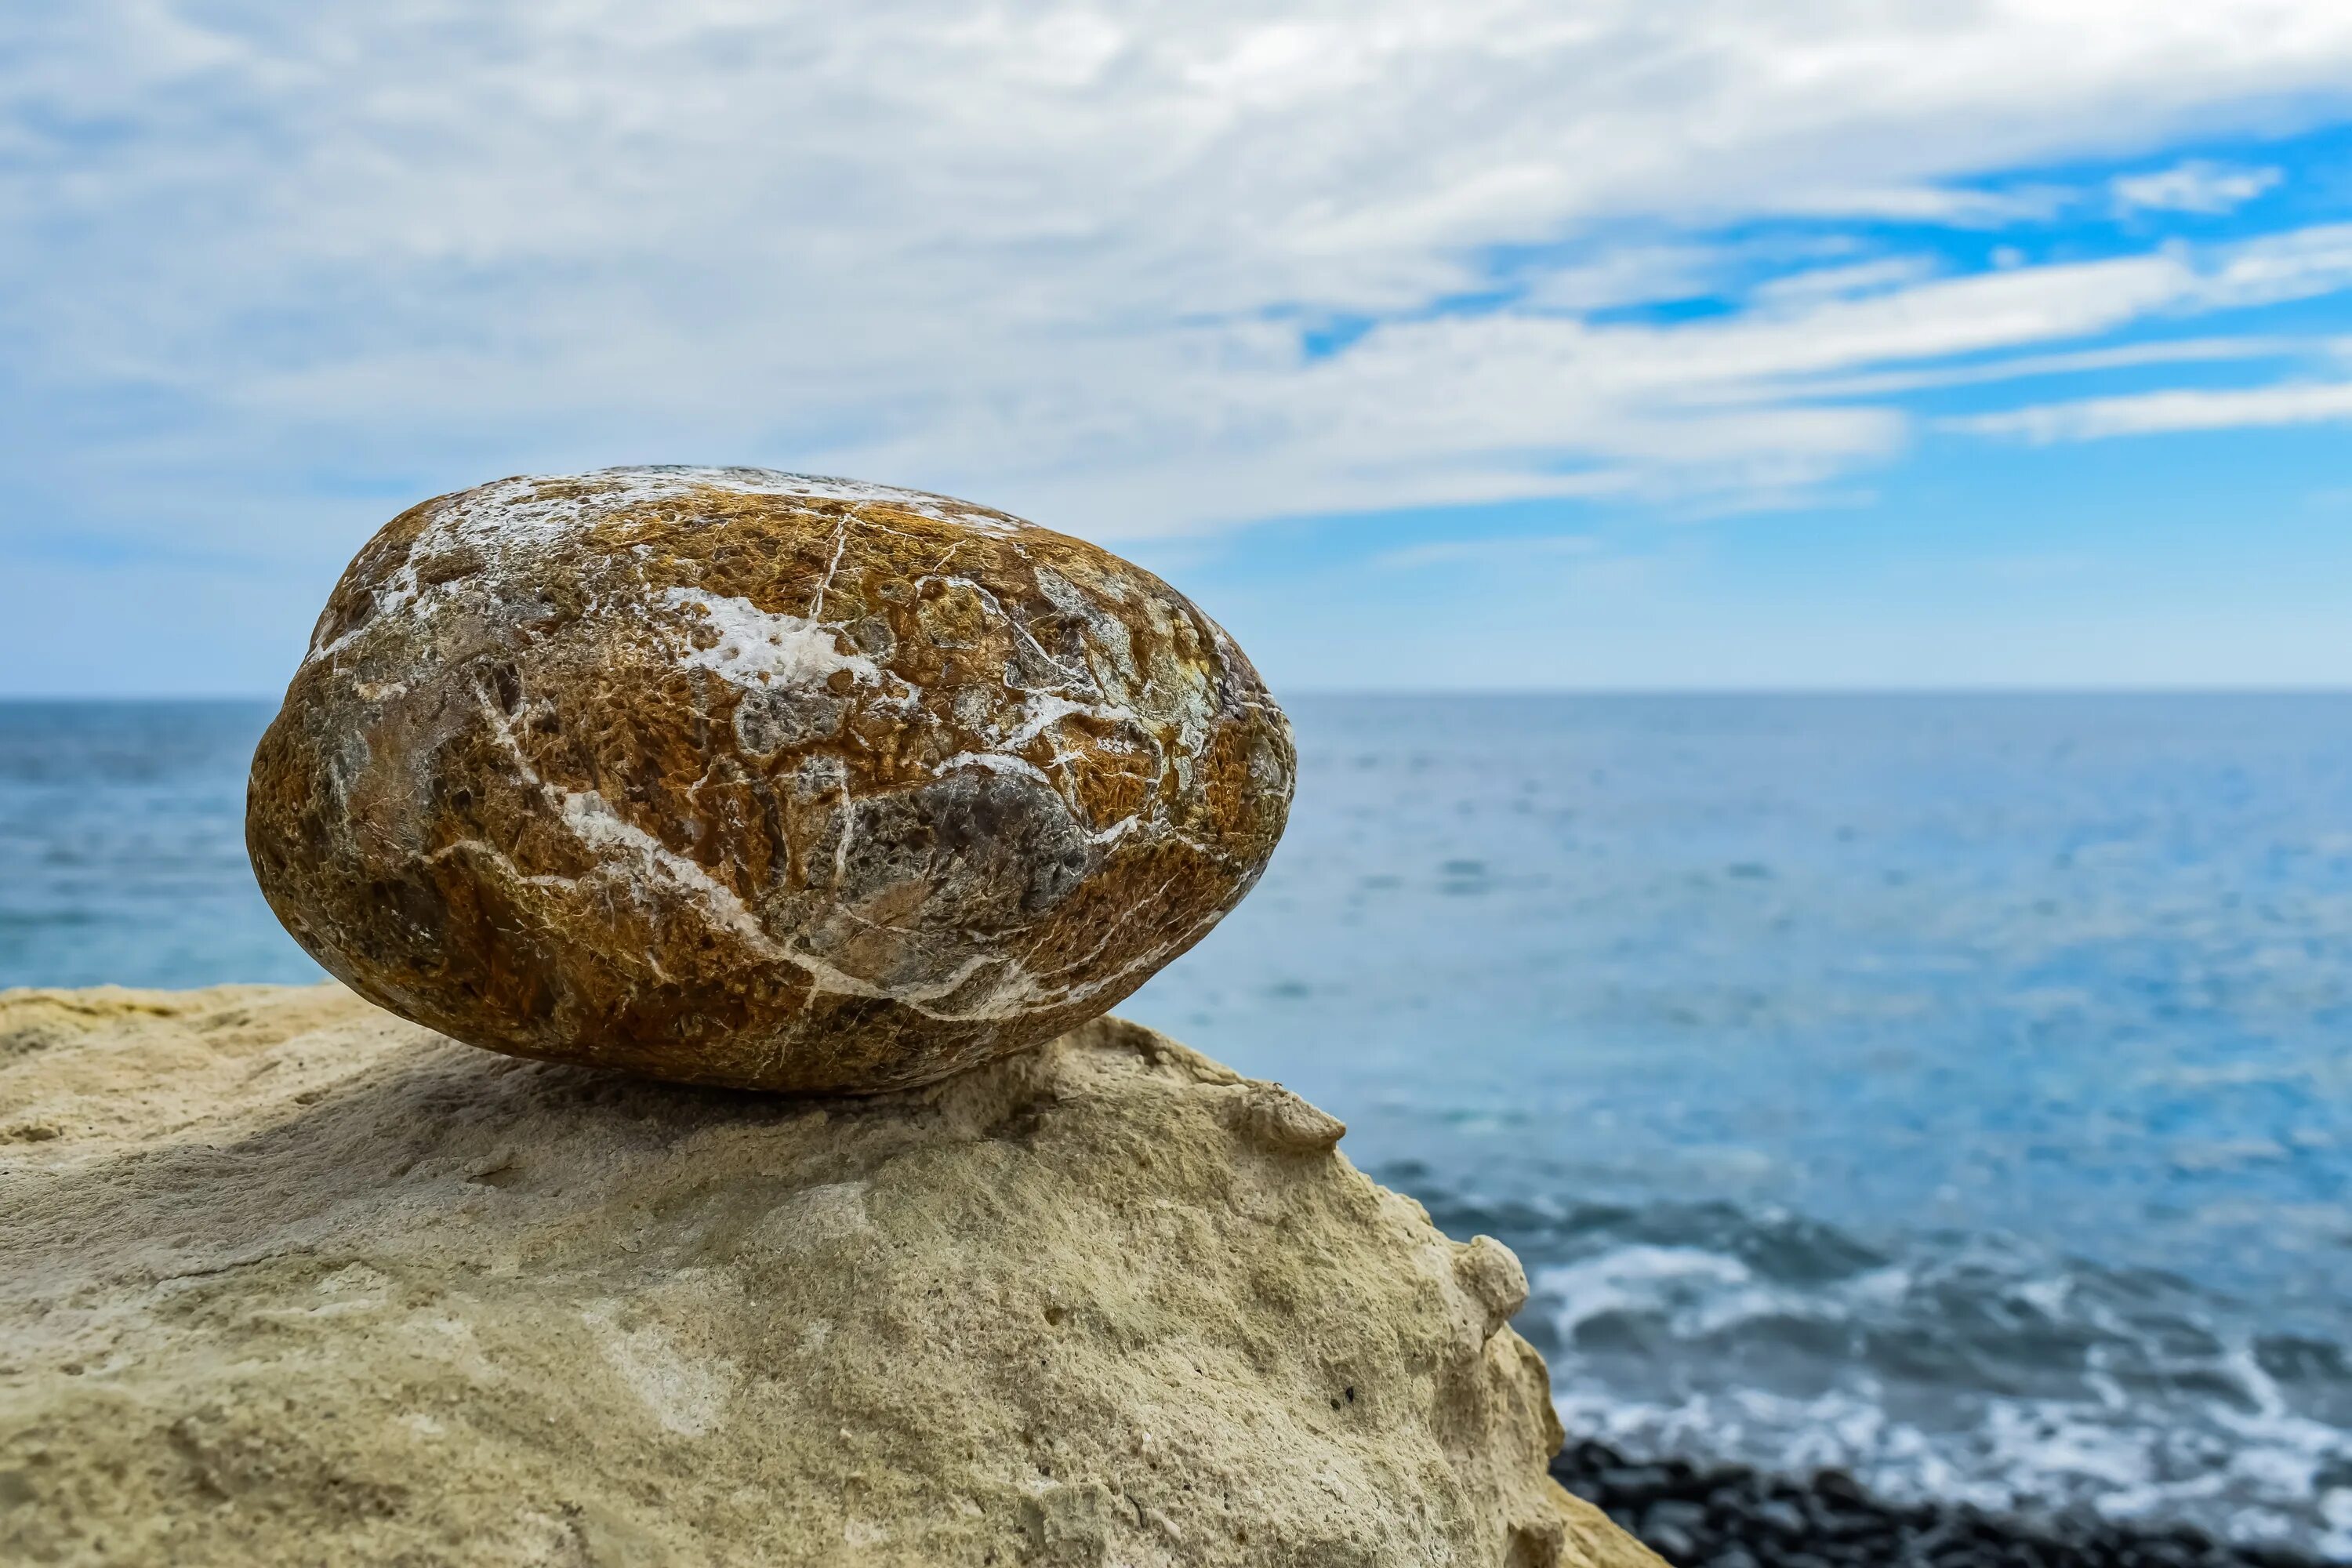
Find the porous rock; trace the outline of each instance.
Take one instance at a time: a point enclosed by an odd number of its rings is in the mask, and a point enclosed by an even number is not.
[[[327,987],[0,994],[0,1129],[46,1129],[0,1145],[0,1561],[32,1563],[315,1564],[1260,1564],[1656,1568],[1655,1560],[1544,1474],[1560,1437],[1538,1355],[1496,1317],[1523,1287],[1503,1248],[1446,1240],[1417,1205],[1369,1182],[1270,1091],[1154,1033],[1110,1019],[929,1088],[863,1099],[793,1100],[659,1083],[473,1052]]]
[[[964,502],[885,487],[749,469],[638,468],[498,482],[424,503],[392,521],[362,550],[336,588],[252,767],[247,840],[261,887],[289,931],[329,971],[376,1003],[466,1042],[524,1056],[587,1061],[684,1081],[857,1092],[909,1086],[1055,1036],[1104,1012],[1201,937],[1255,884],[1285,824],[1295,765],[1288,727],[1244,656],[1215,624],[1158,578],[1094,546]]]

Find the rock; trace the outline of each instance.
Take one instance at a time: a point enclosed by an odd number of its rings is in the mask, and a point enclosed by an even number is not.
[[[2038,1563],[2085,1568],[2320,1568],[2323,1559],[2281,1547],[2218,1544],[2189,1529],[2075,1514],[2040,1518],[1994,1516],[1965,1504],[1895,1501],[1874,1497],[1843,1471],[1821,1470],[1808,1480],[1762,1475],[1744,1466],[1695,1466],[1680,1460],[1635,1466],[1604,1444],[1585,1440],[1565,1448],[1552,1460],[1552,1475],[1570,1490],[1597,1503],[1675,1563],[1709,1568],[1888,1568],[1895,1564],[1935,1564],[1941,1568],[2019,1568]]]
[[[0,1562],[34,1563],[537,1564],[1488,1564],[1655,1568],[1655,1560],[1543,1474],[1559,1437],[1540,1360],[1509,1328],[1488,1328],[1498,1247],[1460,1247],[1327,1147],[1259,1141],[1268,1091],[1141,1027],[1109,1019],[929,1088],[856,1100],[791,1100],[657,1083],[472,1052],[331,987],[0,994],[0,1120],[56,1126],[57,1137],[0,1149]]]
[[[1202,936],[1254,886],[1285,824],[1295,765],[1288,727],[1246,658],[1218,626],[1159,579],[1093,546],[966,503],[915,492],[749,469],[638,468],[497,482],[412,508],[364,546],[336,588],[252,770],[247,837],[261,887],[288,929],[328,971],[380,1005],[464,1041],[519,1055],[610,1065],[670,1079],[772,1089],[866,1091],[911,1086],[1056,1036],[1104,1012]]]
[[[1500,1329],[1524,1306],[1529,1293],[1528,1280],[1515,1254],[1493,1237],[1479,1236],[1454,1258],[1454,1270],[1458,1281],[1486,1310],[1486,1323],[1488,1333]]]

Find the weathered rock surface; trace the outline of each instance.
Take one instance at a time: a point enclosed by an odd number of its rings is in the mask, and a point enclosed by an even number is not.
[[[520,1055],[617,1066],[673,1080],[855,1092],[909,1086],[1060,1034],[1107,1010],[1202,935],[1255,885],[1285,824],[1295,763],[1287,723],[1224,632],[1159,579],[1091,545],[945,497],[760,470],[642,468],[497,482],[413,508],[371,540],[339,583],[252,769],[247,838],[262,889],[290,931],[330,972],[380,1005],[464,1041]]]
[[[2017,1568],[2026,1563],[2074,1568],[2322,1568],[2321,1560],[2293,1549],[2219,1542],[2190,1527],[2102,1519],[2082,1512],[2039,1518],[1999,1515],[1962,1503],[1902,1502],[1871,1495],[1844,1472],[1827,1468],[1806,1477],[1763,1475],[1747,1467],[1634,1460],[1596,1441],[1570,1444],[1554,1460],[1551,1473],[1572,1491],[1591,1500],[1683,1568]]]
[[[1539,1359],[1504,1322],[1526,1290],[1516,1261],[1490,1240],[1459,1247],[1333,1152],[1338,1124],[1274,1086],[1252,1083],[1152,1033],[1111,1019],[922,1090],[816,1102],[675,1086],[472,1052],[331,987],[5,994],[0,1005],[0,1560],[13,1563],[335,1564],[1486,1564],[1650,1565],[1656,1561],[1543,1474],[1559,1436]]]

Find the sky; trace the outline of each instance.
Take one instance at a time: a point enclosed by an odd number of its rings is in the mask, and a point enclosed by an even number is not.
[[[2340,0],[1464,0],[1186,5],[548,0],[324,6],[258,0],[82,0],[0,13],[0,695],[276,695],[340,569],[373,529],[415,500],[499,477],[644,462],[748,463],[945,490],[1098,542],[1160,573],[1234,632],[1276,690],[2272,687],[2352,685],[2352,7]]]

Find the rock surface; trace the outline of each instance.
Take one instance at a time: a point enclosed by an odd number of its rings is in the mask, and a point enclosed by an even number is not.
[[[1655,1567],[1655,1560],[1543,1473],[1559,1436],[1539,1359],[1504,1322],[1526,1291],[1516,1261],[1490,1240],[1459,1247],[1333,1152],[1339,1125],[1298,1100],[1116,1019],[918,1091],[815,1102],[674,1086],[471,1052],[326,987],[0,994],[0,1561],[32,1563],[317,1564],[1480,1564]]]
[[[2191,1528],[2113,1521],[2077,1515],[2038,1518],[1994,1515],[1965,1504],[1895,1501],[1869,1494],[1843,1472],[1824,1469],[1804,1478],[1764,1475],[1739,1466],[1698,1466],[1685,1461],[1637,1462],[1596,1441],[1567,1446],[1553,1460],[1552,1474],[1571,1490],[1597,1503],[1680,1568],[2321,1568],[2321,1560],[2288,1550],[2219,1542]]]
[[[247,838],[262,888],[288,929],[329,971],[379,1005],[473,1045],[688,1081],[856,1092],[910,1086],[1062,1033],[1107,1010],[1202,935],[1255,885],[1284,826],[1295,768],[1288,727],[1246,658],[1218,626],[1159,579],[1091,545],[945,497],[761,470],[643,468],[500,481],[412,508],[364,546],[335,590],[252,770]]]

